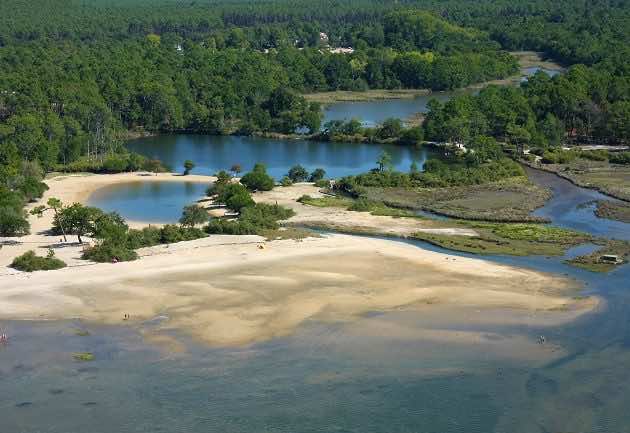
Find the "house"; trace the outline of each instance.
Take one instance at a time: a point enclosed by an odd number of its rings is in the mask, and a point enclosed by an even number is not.
[[[609,264],[619,264],[623,262],[624,261],[618,257],[620,256],[609,254],[605,255],[600,256],[600,263]]]

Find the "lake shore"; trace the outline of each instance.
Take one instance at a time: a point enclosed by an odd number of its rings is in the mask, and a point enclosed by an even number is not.
[[[264,239],[256,236],[216,236],[178,244],[141,249],[139,261],[114,264],[89,264],[52,271],[0,276],[0,285],[7,288],[0,293],[0,318],[46,320],[78,318],[97,323],[135,325],[160,317],[161,322],[154,332],[181,331],[211,345],[223,346],[248,344],[289,334],[307,320],[347,321],[372,311],[412,310],[429,305],[461,307],[470,312],[487,308],[511,309],[530,312],[518,316],[542,326],[563,323],[595,309],[599,303],[598,297],[576,297],[579,287],[574,281],[538,272],[495,264],[484,260],[456,257],[420,249],[403,243],[341,235],[332,235],[322,238],[311,238],[301,241],[287,240],[267,242],[264,249],[259,248]],[[123,321],[125,313],[131,315],[129,320]]]
[[[343,102],[365,102],[394,99],[413,99],[419,96],[438,94],[445,92],[429,89],[371,89],[363,91],[350,91],[344,90],[310,93],[301,95],[309,102],[316,102],[325,105]],[[519,72],[513,76],[472,84],[466,87],[452,90],[450,91],[463,91],[481,89],[490,85],[519,85],[523,77],[527,73],[527,69],[536,67],[554,71],[564,71],[565,69],[562,65],[550,60],[543,60],[542,53],[531,51],[517,51],[509,53],[516,58],[519,64]]]
[[[112,185],[134,182],[191,182],[211,184],[216,178],[212,176],[192,175],[184,176],[172,173],[158,173],[134,172],[134,173],[100,174],[81,173],[77,174],[66,174],[54,173],[44,181],[49,187],[40,200],[27,206],[25,210],[29,211],[39,205],[46,204],[47,200],[52,197],[58,198],[65,204],[71,204],[76,202],[85,204],[93,193],[100,188]],[[85,262],[78,258],[83,247],[76,242],[76,236],[68,236],[68,243],[59,244],[60,236],[53,236],[47,232],[51,228],[54,215],[52,211],[45,211],[41,217],[29,215],[29,220],[31,227],[30,234],[22,237],[0,237],[4,244],[0,250],[0,266],[5,268],[2,272],[12,272],[8,266],[14,258],[30,250],[34,250],[40,255],[45,255],[47,250],[51,245],[55,247],[56,255],[70,265],[79,264]],[[131,228],[141,228],[149,224],[143,221],[126,221]]]

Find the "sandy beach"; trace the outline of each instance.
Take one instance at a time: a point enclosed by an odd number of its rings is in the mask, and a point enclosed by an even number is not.
[[[574,298],[577,288],[569,280],[532,271],[497,265],[483,260],[453,257],[386,240],[334,235],[324,238],[310,238],[300,242],[292,240],[267,242],[265,249],[258,249],[259,237],[216,236],[189,242],[140,250],[140,261],[114,264],[96,264],[30,274],[0,276],[0,319],[64,319],[77,318],[109,324],[122,324],[124,315],[131,314],[130,323],[139,323],[160,316],[165,318],[159,329],[177,329],[213,345],[236,345],[250,343],[288,334],[307,319],[348,321],[367,312],[435,305],[450,305],[471,308],[507,308],[532,312],[555,311],[548,320],[555,322],[569,320],[597,306],[596,298]]]
[[[213,176],[190,175],[186,176],[170,173],[162,173],[156,174],[139,172],[139,173],[99,174],[64,174],[51,177],[45,180],[49,188],[40,200],[27,206],[27,211],[41,204],[45,204],[50,197],[59,198],[64,204],[85,203],[93,192],[103,187],[117,184],[133,182],[195,182],[209,184],[215,180]],[[5,243],[0,250],[0,274],[14,272],[8,266],[15,257],[29,250],[34,250],[41,255],[45,255],[48,247],[54,245],[56,255],[71,266],[86,263],[79,258],[83,247],[76,242],[76,236],[68,236],[68,243],[61,245],[59,236],[51,236],[46,232],[51,228],[53,217],[53,211],[47,211],[41,217],[29,215],[29,221],[31,225],[30,234],[22,237],[0,237]],[[146,226],[146,222],[138,221],[127,221],[128,225],[133,228]]]
[[[257,193],[252,196],[257,202],[274,203],[293,209],[297,214],[285,222],[291,224],[309,226],[315,226],[324,225],[341,231],[350,229],[364,232],[405,237],[418,232],[449,235],[476,236],[477,232],[472,229],[455,227],[445,227],[448,223],[427,219],[405,218],[397,218],[389,216],[372,215],[368,212],[349,211],[339,207],[321,207],[305,205],[297,201],[301,196],[306,195],[316,198],[324,196],[317,187],[310,183],[298,183],[288,187],[277,187],[270,191]]]
[[[308,320],[351,321],[369,312],[450,308],[458,309],[453,317],[462,317],[461,311],[519,311],[499,319],[496,314],[486,316],[488,322],[555,324],[573,319],[597,307],[599,299],[575,297],[579,288],[572,280],[533,271],[500,265],[485,260],[458,257],[426,250],[396,241],[341,235],[329,235],[319,238],[268,241],[258,236],[213,236],[193,241],[140,249],[138,261],[113,264],[97,264],[80,260],[81,245],[56,246],[57,255],[69,264],[66,269],[25,274],[7,267],[13,257],[31,248],[40,253],[59,240],[43,232],[50,227],[52,215],[48,212],[43,218],[31,217],[33,234],[19,239],[20,245],[5,245],[0,251],[2,269],[0,273],[0,319],[81,319],[98,323],[136,325],[159,318],[151,338],[160,341],[159,332],[177,330],[212,345],[243,345],[289,334]],[[320,208],[303,205],[294,201],[303,194],[319,195],[317,188],[306,183],[254,195],[256,200],[281,204],[297,210],[291,222],[328,221],[355,227],[366,227],[401,235],[421,230],[455,230],[432,227],[433,221],[377,216],[335,208]],[[135,181],[212,181],[212,177],[194,176],[119,174],[56,177],[48,180],[50,188],[43,199],[56,197],[67,203],[85,201],[95,189],[115,183]],[[431,338],[478,341],[482,337],[476,333],[459,334],[427,332]]]

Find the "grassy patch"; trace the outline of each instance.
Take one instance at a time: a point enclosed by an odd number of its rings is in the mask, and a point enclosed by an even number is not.
[[[307,195],[298,198],[298,202],[307,205],[319,207],[335,207],[346,208],[347,210],[359,212],[369,212],[373,215],[400,217],[418,217],[412,210],[405,209],[387,206],[382,202],[360,198],[356,200],[348,197],[336,196],[327,196],[318,198],[314,198]]]
[[[578,158],[574,160],[563,164],[545,164],[539,167],[557,174],[570,180],[579,186],[596,189],[602,192],[625,201],[630,201],[630,165],[622,165],[612,164],[607,161],[599,161],[581,158]]]
[[[515,177],[500,181],[477,185],[462,186],[443,188],[388,188],[374,187],[364,188],[365,195],[369,200],[380,201],[391,207],[410,209],[418,209],[454,218],[472,220],[506,222],[543,222],[541,218],[531,215],[532,211],[541,206],[550,198],[550,192],[546,189],[531,184],[526,177]]]
[[[338,207],[347,208],[352,205],[354,201],[353,199],[337,196],[327,196],[315,198],[308,195],[304,195],[297,200],[297,201],[303,204],[311,206],[320,207]]]
[[[516,224],[468,222],[462,224],[476,230],[480,235],[475,237],[452,235],[440,235],[420,232],[415,234],[411,237],[448,249],[476,254],[507,255],[525,256],[532,255],[561,256],[569,248],[592,239],[589,235],[565,229],[535,224]]]
[[[392,90],[384,89],[373,89],[364,91],[336,91],[312,93],[303,95],[309,102],[318,102],[322,104],[328,104],[338,102],[354,102],[378,100],[391,99],[412,99],[420,95],[430,94],[430,90],[416,89],[396,89]]]
[[[594,213],[599,217],[623,222],[630,223],[630,203],[619,203],[613,202],[606,200],[598,200],[597,203],[597,207]]]
[[[630,242],[624,241],[611,240],[605,242],[602,248],[588,255],[580,256],[568,261],[569,264],[594,272],[608,272],[614,269],[618,266],[628,262],[630,258]],[[617,255],[621,262],[616,264],[603,262],[600,257],[603,255]]]
[[[259,232],[259,235],[264,237],[268,240],[281,240],[290,239],[299,240],[304,239],[310,237],[321,237],[319,234],[307,229],[296,227],[282,227],[278,229],[273,229],[263,230]]]
[[[93,354],[89,352],[80,352],[78,353],[74,353],[73,356],[74,360],[77,361],[82,362],[86,362],[93,361],[95,358]]]

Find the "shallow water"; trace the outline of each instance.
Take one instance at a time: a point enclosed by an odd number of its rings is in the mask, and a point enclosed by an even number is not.
[[[180,218],[183,207],[194,202],[205,195],[208,184],[193,182],[182,182],[156,181],[150,182],[133,181],[125,183],[110,185],[97,190],[88,198],[88,204],[99,208],[107,212],[117,212],[129,221],[142,221],[150,223],[160,223],[175,222]]]
[[[582,231],[598,236],[617,239],[630,240],[630,224],[619,221],[601,218],[597,217],[594,212],[596,200],[602,200],[617,201],[617,200],[591,189],[577,187],[567,180],[548,172],[526,168],[529,178],[537,184],[551,188],[555,198],[549,201],[541,208],[535,211],[534,215],[549,218],[555,225]]]
[[[436,306],[419,312],[375,312],[348,323],[307,322],[290,336],[242,348],[206,348],[180,335],[173,335],[186,346],[183,353],[163,351],[142,339],[142,332],[153,328],[151,322],[136,328],[95,326],[76,321],[56,322],[2,322],[0,327],[12,336],[9,344],[0,348],[0,431],[62,433],[80,431],[99,433],[122,432],[318,432],[322,431],[462,433],[629,432],[630,376],[630,266],[626,265],[604,276],[565,265],[562,258],[489,256],[486,260],[565,275],[583,282],[586,294],[599,294],[605,301],[599,312],[562,326],[539,329],[535,311],[526,325],[508,326],[483,325],[461,313],[455,321]],[[592,197],[590,191],[560,183],[564,189],[555,188],[548,215],[565,221],[565,208],[573,209]],[[466,345],[421,338],[426,327],[461,332],[483,332],[486,342]],[[510,345],[520,334],[534,339],[543,332],[549,342],[563,348],[564,353],[547,353],[552,346]],[[406,339],[392,335],[377,336],[369,331],[387,324],[404,327]],[[72,352],[93,351],[95,362],[73,362]],[[569,250],[566,259],[592,250],[592,244]],[[421,248],[444,252],[438,247],[415,241],[407,241]],[[76,336],[79,329],[89,329],[91,336]],[[456,257],[472,255],[448,252]]]

